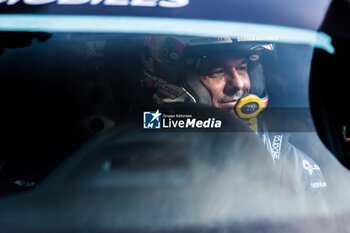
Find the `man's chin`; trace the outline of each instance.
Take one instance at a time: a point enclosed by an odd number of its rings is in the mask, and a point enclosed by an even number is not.
[[[229,107],[215,106],[214,107],[227,111],[234,116],[237,117],[237,116],[234,110],[234,105],[232,108],[231,106]]]
[[[218,108],[223,109],[229,110],[233,110],[235,106],[237,103],[237,101],[233,101],[229,102],[219,103],[217,105]]]

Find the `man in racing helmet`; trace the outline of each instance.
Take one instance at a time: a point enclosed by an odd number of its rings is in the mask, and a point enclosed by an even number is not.
[[[177,102],[191,102],[210,105],[219,108],[227,109],[240,118],[245,119],[249,122],[253,119],[266,107],[268,99],[265,87],[265,80],[260,57],[268,52],[273,52],[273,45],[270,43],[258,43],[254,42],[244,43],[240,43],[236,40],[229,38],[209,38],[187,37],[161,36],[146,36],[144,43],[146,48],[142,56],[146,85],[157,89],[153,96],[154,101],[158,104]],[[235,64],[235,60],[241,60],[231,68],[230,60]],[[230,75],[225,74],[229,69]]]
[[[313,193],[317,192],[327,186],[319,166],[309,157],[290,143],[288,133],[279,134],[268,132],[266,127],[259,113],[267,107],[268,97],[265,87],[265,73],[263,67],[267,59],[275,58],[275,48],[273,43],[260,41],[247,41],[246,39],[222,37],[218,38],[185,37],[173,36],[146,36],[144,40],[145,49],[141,56],[145,81],[149,87],[153,87],[156,90],[153,95],[153,99],[158,105],[176,102],[191,102],[209,105],[214,107],[228,110],[233,115],[244,120],[252,130],[259,135],[270,152],[278,174],[281,178],[281,182],[290,183],[283,175],[284,166],[292,166],[296,172],[295,180],[304,185],[306,191]]]

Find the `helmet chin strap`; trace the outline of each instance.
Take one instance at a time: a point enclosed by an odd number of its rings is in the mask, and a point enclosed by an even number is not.
[[[257,117],[253,117],[255,118],[245,119],[244,120],[244,121],[253,132],[258,132],[258,121]]]

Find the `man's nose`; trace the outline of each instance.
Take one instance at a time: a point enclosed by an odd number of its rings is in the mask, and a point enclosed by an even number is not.
[[[232,69],[231,71],[227,73],[226,77],[226,81],[225,90],[227,92],[233,92],[232,94],[239,90],[243,90],[244,88],[244,83],[242,77],[237,71],[238,70]]]

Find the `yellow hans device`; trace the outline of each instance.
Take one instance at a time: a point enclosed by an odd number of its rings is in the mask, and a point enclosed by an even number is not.
[[[248,119],[256,117],[260,112],[266,108],[268,102],[267,98],[262,99],[255,95],[251,94],[241,98],[235,106],[234,110],[238,117],[244,119]]]

